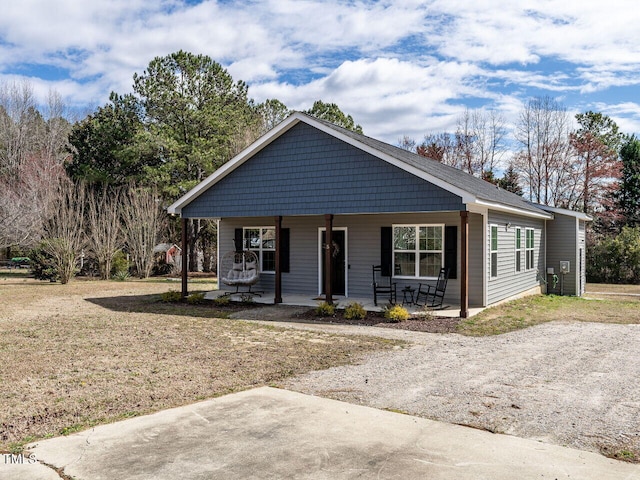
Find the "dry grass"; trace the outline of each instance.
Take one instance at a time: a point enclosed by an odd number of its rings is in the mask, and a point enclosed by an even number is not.
[[[351,337],[276,328],[223,318],[226,314],[211,307],[160,303],[159,294],[177,286],[165,283],[77,281],[65,286],[26,279],[24,273],[7,275],[0,272],[0,385],[0,451],[18,451],[25,442],[75,431],[97,424],[142,414],[260,385],[270,384],[291,375],[355,361],[367,352],[392,346],[395,342],[358,336]]]
[[[495,335],[551,321],[577,321],[628,324],[640,324],[640,297],[628,296],[600,295],[588,294],[589,291],[625,293],[640,293],[640,286],[596,285],[589,284],[587,291],[587,295],[583,298],[549,295],[542,295],[532,296],[506,303],[486,310],[475,316],[460,322],[458,326],[458,333],[474,336]]]
[[[636,302],[640,302],[640,285],[624,285],[602,284],[587,284],[587,287],[585,296],[588,298],[611,299]]]

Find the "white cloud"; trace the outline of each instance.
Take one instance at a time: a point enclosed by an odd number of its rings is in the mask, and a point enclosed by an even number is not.
[[[445,15],[449,22],[431,23],[434,41],[443,54],[462,60],[485,62],[497,65],[509,63],[537,63],[543,55],[574,63],[588,65],[603,63],[614,65],[640,64],[640,46],[637,41],[637,26],[640,21],[640,12],[626,0],[615,0],[604,2],[599,0],[567,1],[562,3],[555,0],[525,0],[516,2],[509,0],[464,0],[453,2],[446,0],[435,0],[432,5],[432,14]]]
[[[420,139],[425,132],[452,129],[467,100],[500,109],[508,119],[516,117],[523,100],[533,94],[582,95],[586,104],[590,94],[640,83],[640,44],[637,40],[640,11],[625,0],[568,0],[562,3],[555,0],[408,0],[397,1],[283,0],[220,2],[206,0],[193,6],[181,0],[97,0],[80,4],[77,0],[26,0],[4,3],[0,20],[0,78],[30,77],[39,96],[53,87],[75,105],[105,103],[110,90],[130,92],[134,72],[142,72],[153,57],[166,55],[179,49],[208,55],[226,67],[236,80],[246,80],[255,99],[277,98],[295,110],[309,108],[315,99],[336,103],[363,125],[366,133],[392,142],[405,133]],[[37,78],[33,64],[68,70],[68,78],[49,80]],[[621,127],[625,121],[639,132],[635,112],[620,112]]]
[[[622,132],[635,132],[636,134],[640,133],[640,104],[632,101],[627,101],[616,104],[608,104],[600,102],[594,104],[593,106],[594,110],[599,111],[611,117],[618,125]]]
[[[472,86],[466,85],[466,80],[479,70],[473,65],[434,61],[422,65],[418,65],[392,58],[377,58],[345,62],[328,76],[299,86],[270,82],[254,85],[250,89],[251,95],[261,101],[267,98],[278,98],[291,108],[299,110],[308,109],[316,99],[336,103],[365,127],[366,134],[393,142],[404,134],[420,138],[428,131],[449,128],[455,124],[455,117],[465,108],[447,103],[464,95],[473,95],[481,93]]]

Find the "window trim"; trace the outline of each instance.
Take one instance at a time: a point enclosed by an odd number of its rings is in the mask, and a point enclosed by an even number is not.
[[[516,273],[520,273],[523,271],[522,266],[522,227],[515,227],[514,238],[514,250],[515,254],[514,265],[514,270]]]
[[[528,226],[525,230],[525,271],[529,271],[534,270],[535,266],[535,229]],[[527,266],[529,259],[529,255],[531,255],[531,264],[528,269]],[[528,246],[529,242],[529,232],[531,232],[531,247]]]
[[[276,226],[265,225],[267,226],[247,226],[243,227],[243,248],[246,250],[252,251],[258,255],[258,257],[260,268],[260,273],[271,274],[276,274],[275,270],[263,270],[263,251],[271,252],[276,252],[275,245],[273,249],[268,248],[264,249],[263,246],[263,229],[270,229],[274,230],[274,235]],[[249,245],[244,245],[246,238],[245,234],[246,230],[254,230],[257,229],[260,231],[260,243],[259,248],[253,248]]]
[[[445,254],[445,247],[444,242],[445,238],[445,223],[431,223],[429,224],[392,224],[392,277],[400,279],[415,279],[434,280],[438,278],[438,275],[434,276],[420,276],[420,253],[439,253],[441,257],[441,261],[440,268],[444,268]],[[439,227],[441,232],[441,250],[420,250],[419,245],[419,229],[422,227]],[[399,250],[395,248],[395,228],[406,228],[410,227],[415,229],[416,237],[415,248],[412,250]],[[414,271],[414,275],[396,275],[395,257],[397,252],[404,253],[415,253]]]
[[[498,263],[499,241],[499,226],[496,224],[490,224],[489,229],[489,253],[490,251],[489,260],[489,267],[490,279],[494,279],[498,278]],[[493,231],[495,227],[496,235],[495,239],[496,241],[496,249],[493,248]],[[495,266],[496,264],[495,273],[493,270],[493,256],[495,253],[496,259]]]

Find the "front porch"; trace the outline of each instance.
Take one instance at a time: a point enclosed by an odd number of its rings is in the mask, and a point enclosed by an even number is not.
[[[385,303],[379,302],[378,306],[374,305],[373,299],[365,297],[346,297],[333,295],[333,302],[339,308],[343,308],[347,305],[353,303],[360,303],[367,311],[380,312]],[[281,305],[302,306],[312,308],[316,307],[325,299],[317,296],[313,297],[308,295],[298,294],[283,294]],[[433,315],[441,317],[456,318],[460,317],[460,305],[445,302],[444,308],[431,310]],[[273,292],[266,291],[260,295],[251,295],[253,301],[258,304],[271,305],[275,304],[274,300],[275,296]],[[228,291],[220,290],[208,291],[204,299],[212,300],[229,293]],[[424,307],[411,304],[405,304],[404,307],[408,310],[410,314],[415,315],[425,311]],[[242,301],[246,297],[247,293],[236,293],[229,295],[232,301]],[[473,316],[481,312],[485,308],[481,307],[469,308],[469,317]],[[398,304],[403,305],[400,297]]]

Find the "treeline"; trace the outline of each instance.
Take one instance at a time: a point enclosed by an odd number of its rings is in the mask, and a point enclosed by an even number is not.
[[[459,117],[455,132],[439,132],[426,134],[420,143],[406,136],[398,142],[401,147],[460,169],[520,195],[535,203],[585,212],[593,218],[587,229],[587,274],[589,282],[640,283],[640,141],[633,135],[624,134],[610,117],[596,112],[578,113],[573,120],[563,105],[548,97],[530,99],[522,109],[515,125],[509,125],[499,113],[489,110],[467,110]],[[504,167],[504,174],[498,179],[495,172]]]
[[[248,97],[247,84],[234,80],[222,66],[206,56],[181,51],[153,59],[142,73],[134,75],[132,93],[111,93],[109,102],[78,122],[69,119],[58,95],[52,93],[47,111],[42,113],[37,106],[29,83],[2,85],[0,93],[0,248],[6,248],[8,256],[38,246],[33,255],[49,263],[42,271],[68,282],[81,258],[85,264],[94,262],[102,278],[110,278],[113,259],[125,251],[131,261],[131,271],[142,277],[149,275],[154,246],[160,242],[176,243],[180,236],[180,222],[165,215],[166,207],[291,113],[285,104],[274,98],[258,104]],[[194,219],[188,223],[190,243],[189,268],[195,270],[200,262],[208,272],[214,261],[216,233],[214,222]],[[359,132],[362,128],[336,105],[318,100],[307,113]],[[131,230],[152,220],[157,230],[143,242],[132,237]],[[143,207],[134,203],[135,198],[154,198]],[[110,220],[99,217],[109,211]],[[197,252],[202,252],[202,260],[198,261]]]
[[[80,259],[94,267],[103,279],[124,269],[142,277],[152,273],[154,244],[179,242],[181,224],[166,215],[166,207],[287,116],[290,109],[276,98],[257,104],[249,97],[246,83],[236,80],[219,64],[208,57],[181,51],[153,59],[142,73],[134,74],[131,93],[112,92],[108,102],[77,122],[71,119],[58,94],[50,93],[47,106],[39,109],[29,83],[0,85],[0,246],[9,254],[37,247],[33,254],[49,264],[40,269],[66,282],[75,272]],[[404,136],[398,146],[460,169],[538,203],[582,211],[594,217],[588,232],[588,273],[590,281],[640,282],[635,252],[640,250],[640,141],[621,132],[612,118],[597,112],[584,112],[571,119],[565,107],[549,97],[531,99],[525,104],[515,125],[510,125],[495,111],[467,110],[459,117],[455,131],[428,133],[420,142]],[[210,270],[214,264],[216,245],[215,223],[204,220],[188,221],[190,244],[189,270]],[[317,100],[307,113],[361,133],[362,128],[336,105]]]

